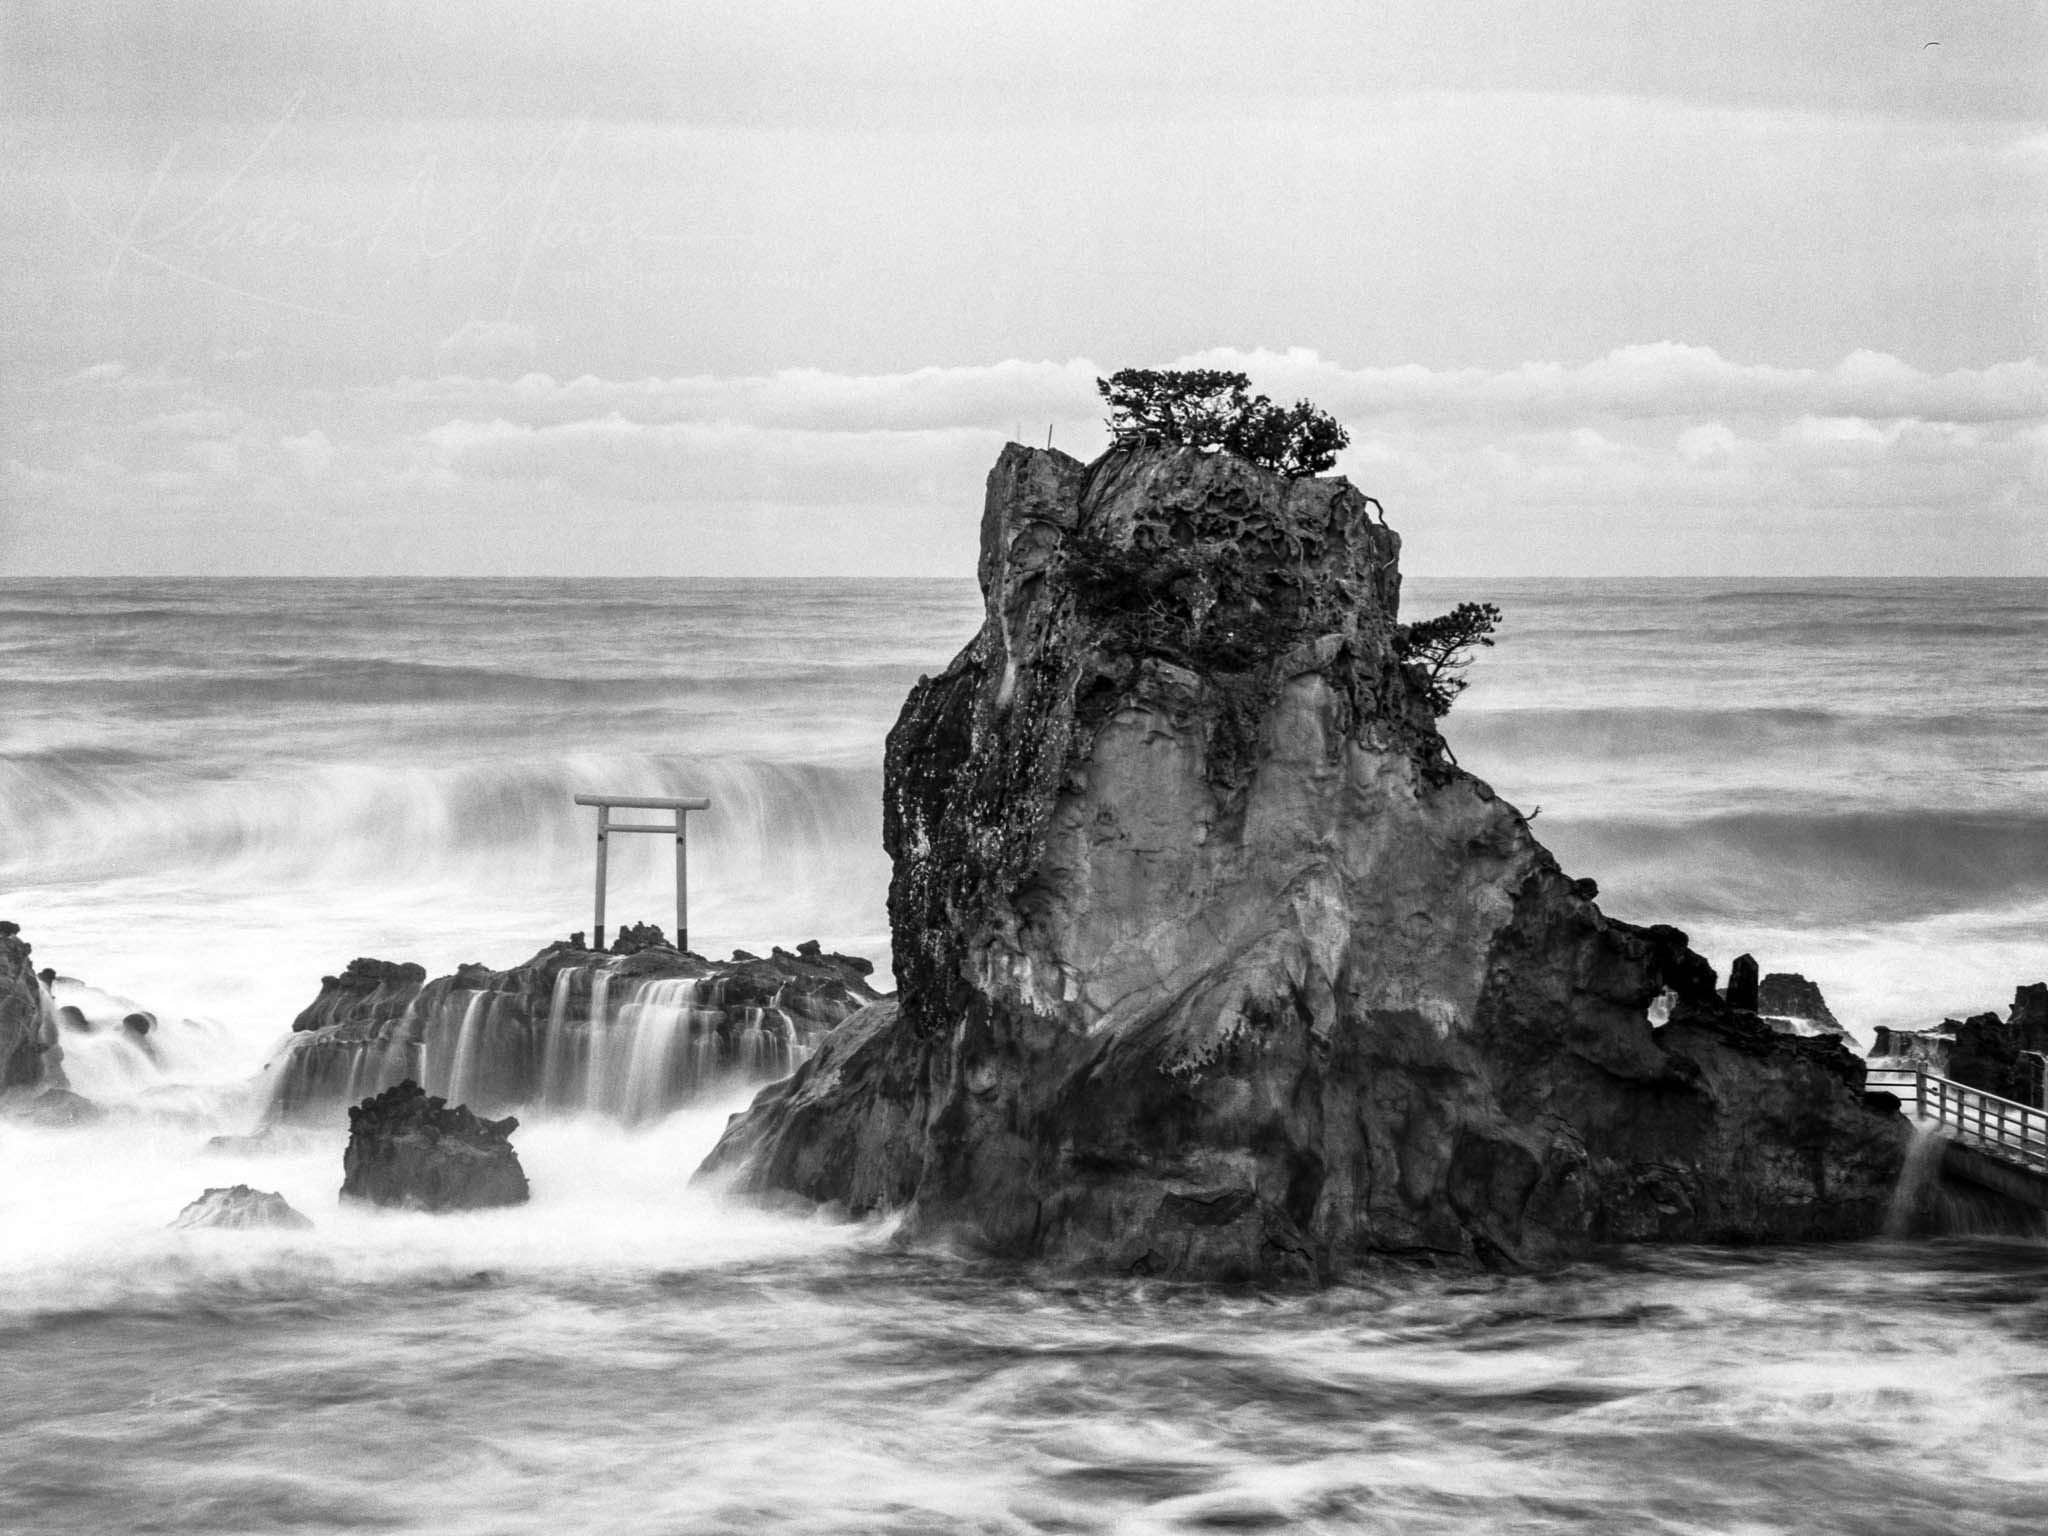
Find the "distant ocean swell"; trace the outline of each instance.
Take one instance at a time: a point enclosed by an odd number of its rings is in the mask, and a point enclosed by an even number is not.
[[[1701,709],[1659,704],[1460,710],[1445,725],[1460,751],[1570,758],[1594,765],[1648,755],[1708,756],[1723,768],[1764,752],[1826,753],[1859,752],[1898,753],[1921,763],[2014,742],[2038,741],[2048,735],[2048,699],[1983,711],[1926,713],[1903,719],[1897,712],[1851,711],[1812,706]]]
[[[1622,816],[1587,819],[1541,816],[1536,829],[1574,873],[1594,874],[1606,888],[1640,901],[1733,919],[1761,911],[1819,924],[1896,921],[1944,913],[2001,909],[2041,900],[2048,861],[2048,811],[1952,811],[1926,808],[1901,811],[1860,810],[1726,813],[1670,821]]]
[[[594,817],[571,802],[579,791],[709,796],[713,808],[692,822],[693,937],[751,945],[821,936],[887,962],[880,799],[883,740],[916,676],[941,669],[981,618],[973,582],[260,581],[0,582],[0,899],[54,962],[149,999],[174,975],[186,1006],[273,1028],[322,973],[359,952],[511,961],[558,926],[588,921]],[[2048,582],[1452,582],[1410,581],[1405,609],[1425,615],[1465,599],[1499,601],[1506,619],[1444,727],[1460,762],[1530,813],[1568,871],[1598,879],[1608,912],[1687,927],[1719,965],[1747,946],[1769,965],[1813,971],[1846,1019],[1903,1024],[1995,1003],[2048,970],[2036,918],[2048,905]],[[612,921],[664,917],[674,874],[658,837],[615,846]]]
[[[554,676],[504,669],[389,660],[322,657],[239,657],[227,662],[196,653],[185,657],[167,656],[116,681],[96,681],[96,690],[127,708],[158,715],[295,705],[361,704],[385,708],[425,703],[470,706],[484,704],[601,706],[642,704],[682,707],[705,701],[732,704],[760,698],[765,692],[868,684],[900,676],[901,666],[848,664],[784,667],[767,676],[665,675],[659,670],[627,676]],[[25,698],[59,695],[78,686],[75,677],[25,678],[16,683]]]
[[[188,883],[268,879],[408,882],[452,877],[554,879],[587,869],[594,841],[595,813],[572,803],[574,794],[595,791],[710,798],[713,808],[692,822],[693,857],[715,867],[803,870],[879,846],[879,765],[590,754],[535,761],[489,761],[462,766],[331,764],[225,780],[164,773],[111,773],[87,756],[63,762],[0,760],[0,882],[26,881],[34,874],[66,884],[150,873]]]

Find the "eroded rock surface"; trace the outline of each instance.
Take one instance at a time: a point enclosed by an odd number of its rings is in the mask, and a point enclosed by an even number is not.
[[[278,1193],[257,1190],[250,1186],[240,1184],[229,1187],[209,1188],[196,1200],[187,1205],[169,1225],[174,1229],[216,1228],[229,1229],[310,1229],[313,1222],[294,1208]]]
[[[1797,1026],[1806,1033],[1843,1035],[1847,1032],[1831,1011],[1818,984],[1797,973],[1770,973],[1763,976],[1759,985],[1756,1012],[1770,1020],[1782,1020]]]
[[[361,958],[351,961],[339,976],[323,977],[320,995],[293,1020],[293,1032],[311,1032],[348,1025],[370,1025],[400,1015],[417,997],[427,983],[427,971],[416,963]]]
[[[1170,448],[1115,450],[1093,465],[1012,444],[991,473],[982,530],[983,629],[944,672],[917,684],[888,740],[885,821],[898,999],[863,1009],[732,1125],[706,1167],[738,1169],[741,1186],[906,1213],[907,1232],[959,1234],[989,1251],[1077,1267],[1209,1277],[1332,1274],[1388,1258],[1459,1264],[1543,1263],[1613,1239],[1748,1241],[1848,1236],[1877,1231],[1902,1152],[1903,1122],[1863,1095],[1862,1064],[1833,1041],[1785,1037],[1720,1002],[1712,969],[1677,931],[1614,922],[1536,841],[1522,815],[1449,759],[1416,678],[1397,659],[1400,540],[1343,479],[1285,480],[1232,458]],[[1668,990],[1678,999],[1665,1026],[1652,1028],[1647,1007]]]
[[[513,1116],[491,1121],[428,1094],[416,1083],[407,1080],[349,1109],[350,1137],[345,1151],[342,1196],[382,1206],[442,1212],[492,1208],[523,1203],[529,1199],[529,1186],[509,1136],[519,1123]]]

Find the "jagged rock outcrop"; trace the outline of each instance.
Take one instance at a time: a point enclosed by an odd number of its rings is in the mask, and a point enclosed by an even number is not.
[[[1802,1240],[1877,1231],[1906,1132],[1892,1101],[1864,1096],[1861,1063],[1833,1041],[1786,1037],[1720,1002],[1712,969],[1675,930],[1613,922],[1535,840],[1523,816],[1448,758],[1418,677],[1399,660],[1399,539],[1343,479],[1282,479],[1230,457],[1169,448],[1114,450],[1092,465],[1012,444],[991,473],[982,528],[983,629],[945,671],[916,685],[887,744],[885,823],[898,999],[863,1010],[731,1125],[706,1168],[738,1169],[739,1186],[904,1213],[909,1234],[956,1233],[990,1251],[1071,1266],[1194,1276],[1328,1275],[1388,1258],[1459,1264],[1545,1263],[1607,1240]]]
[[[324,978],[319,996],[298,1016],[286,1055],[272,1066],[271,1119],[304,1122],[337,1119],[345,1106],[410,1077],[438,1093],[492,1110],[525,1106],[596,1110],[635,1120],[661,1114],[702,1089],[740,1077],[760,1082],[788,1073],[828,1028],[876,999],[866,959],[825,953],[815,941],[762,958],[741,952],[725,962],[675,950],[644,926],[624,951],[608,955],[557,942],[508,971],[472,964],[429,982],[421,966],[358,958],[340,976]]]
[[[19,937],[19,925],[10,921],[0,921],[0,1094],[21,1094],[63,1084],[56,1020],[49,994],[31,963],[31,946]]]
[[[1770,1021],[1785,1021],[1804,1033],[1845,1035],[1846,1031],[1830,1010],[1819,986],[1798,973],[1770,973],[1763,976],[1759,985],[1756,1011]]]
[[[1752,955],[1746,953],[1738,955],[1731,963],[1728,982],[1725,991],[1725,1001],[1731,1009],[1751,1013],[1759,1013],[1759,965]]]
[[[278,1193],[257,1190],[250,1186],[238,1184],[230,1187],[209,1188],[197,1199],[186,1206],[170,1224],[171,1229],[311,1229],[313,1222],[295,1209]]]
[[[323,977],[319,996],[293,1020],[293,1032],[309,1032],[354,1024],[370,1024],[402,1014],[428,982],[425,968],[415,963],[356,958],[337,976]]]
[[[343,1197],[382,1206],[438,1212],[481,1209],[525,1203],[529,1197],[529,1186],[509,1136],[519,1123],[514,1117],[486,1121],[464,1106],[451,1106],[408,1079],[349,1110],[350,1138],[344,1153]]]

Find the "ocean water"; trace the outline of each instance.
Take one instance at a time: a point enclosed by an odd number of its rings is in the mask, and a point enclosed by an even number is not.
[[[434,1220],[339,1207],[340,1129],[299,1132],[262,1151],[208,1152],[208,1137],[249,1128],[264,1064],[320,980],[355,956],[506,965],[589,920],[593,824],[576,791],[709,795],[692,828],[692,943],[709,952],[811,939],[888,964],[879,753],[905,690],[973,633],[980,607],[971,582],[406,582],[0,581],[0,907],[103,1027],[138,1005],[160,1018],[146,1057],[107,1027],[67,1045],[74,1081],[113,1113],[70,1132],[0,1120],[0,1531],[1855,1531],[2036,1531],[2048,1523],[2048,1249],[1964,1239],[1756,1253],[1646,1252],[1544,1278],[1395,1280],[1308,1296],[1053,1280],[890,1247],[886,1228],[738,1206],[686,1178],[743,1092],[645,1126],[534,1116],[516,1136],[536,1197],[520,1210]],[[1739,950],[1816,979],[1853,1032],[2000,1006],[2048,960],[2048,582],[1410,582],[1410,615],[1491,599],[1507,619],[1446,726],[1459,759],[1536,817],[1536,830],[1617,916],[1680,924],[1722,970]],[[205,1186],[276,1188],[318,1223],[304,1234],[169,1233],[165,1223]],[[669,845],[616,843],[610,919],[671,922]]]

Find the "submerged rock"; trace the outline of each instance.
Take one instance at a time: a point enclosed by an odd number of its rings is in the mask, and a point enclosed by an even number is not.
[[[527,1181],[509,1138],[518,1119],[483,1120],[464,1106],[451,1106],[407,1080],[349,1109],[350,1137],[345,1151],[342,1196],[382,1206],[441,1212],[489,1208],[523,1203],[530,1197]]]
[[[817,943],[721,962],[669,948],[650,924],[639,931],[654,938],[624,954],[605,955],[558,942],[507,971],[471,964],[428,982],[420,966],[358,959],[341,976],[324,978],[320,996],[299,1016],[287,1055],[275,1065],[269,1118],[313,1124],[338,1117],[345,1106],[410,1077],[435,1093],[493,1110],[531,1105],[604,1112],[632,1121],[664,1114],[700,1091],[735,1079],[763,1082],[790,1072],[827,1029],[877,998],[866,959],[826,953]]]
[[[982,527],[983,629],[945,671],[914,688],[887,743],[885,824],[898,998],[861,1011],[730,1126],[706,1168],[737,1170],[739,1187],[904,1214],[907,1234],[955,1233],[989,1251],[1076,1267],[1203,1277],[1328,1276],[1385,1259],[1483,1265],[1551,1262],[1602,1242],[1802,1240],[1876,1232],[1903,1153],[1903,1120],[1864,1100],[1862,1063],[1835,1042],[1782,1036],[1716,997],[1713,971],[1676,929],[1614,922],[1533,837],[1525,817],[1449,759],[1419,678],[1399,660],[1399,538],[1343,479],[1282,479],[1231,457],[1174,448],[1116,449],[1093,464],[1012,444],[991,473]],[[1669,994],[1669,1023],[1653,1028],[1648,1006]]]
[[[15,1091],[0,1095],[0,1116],[48,1128],[69,1128],[98,1122],[105,1117],[106,1111],[90,1099],[62,1087],[47,1085],[39,1089]]]
[[[269,1228],[310,1229],[314,1223],[295,1209],[278,1193],[261,1191],[239,1184],[231,1187],[207,1189],[201,1197],[186,1206],[170,1224],[172,1229],[216,1228],[237,1229]]]

